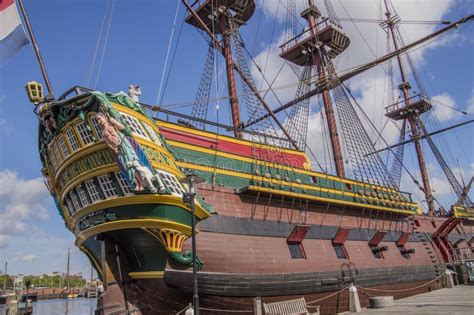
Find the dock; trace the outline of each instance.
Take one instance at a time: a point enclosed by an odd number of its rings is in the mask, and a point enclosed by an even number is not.
[[[447,314],[454,315],[473,314],[474,306],[474,285],[460,285],[453,288],[446,288],[401,299],[395,301],[395,305],[391,307],[379,309],[363,309],[359,314],[378,314],[382,315],[401,314],[407,315],[414,314],[420,315],[429,314]],[[342,314],[352,314],[347,312],[346,312]]]

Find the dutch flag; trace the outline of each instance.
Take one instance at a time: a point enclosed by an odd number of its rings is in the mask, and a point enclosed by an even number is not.
[[[0,66],[4,65],[12,57],[24,46],[29,43],[29,41],[23,29],[16,5],[14,0],[0,0]]]

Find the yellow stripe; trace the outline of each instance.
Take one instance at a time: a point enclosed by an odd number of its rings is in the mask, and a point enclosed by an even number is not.
[[[147,271],[145,272],[129,272],[128,275],[133,279],[144,279],[159,278],[163,278],[164,274],[164,271]]]
[[[390,208],[368,205],[361,206],[361,204],[347,201],[326,198],[303,194],[291,192],[277,190],[269,188],[264,188],[256,186],[249,186],[249,189],[254,191],[270,193],[292,197],[317,201],[329,203],[334,203],[344,205],[348,205],[353,206],[359,208],[365,208],[379,210],[387,211],[406,214],[413,214],[413,211],[403,210],[397,210]]]
[[[143,204],[161,204],[177,206],[187,211],[192,212],[183,202],[181,197],[170,195],[154,195],[148,194],[146,195],[139,195],[120,197],[96,202],[75,212],[71,217],[68,223],[69,229],[73,232],[76,227],[77,222],[83,217],[98,210],[128,205]],[[196,216],[201,219],[209,217],[209,214],[197,202],[196,207]]]
[[[347,179],[337,177],[327,174],[302,169],[298,168],[289,167],[284,165],[272,163],[271,162],[271,167],[273,168],[280,169],[300,174],[311,176],[315,176],[319,178],[333,180],[339,182],[371,188],[376,189],[387,192],[397,193],[397,191],[393,189],[387,187],[371,185],[365,183]],[[260,160],[254,160],[250,158],[221,151],[214,150],[177,141],[173,140],[166,140],[170,145],[186,149],[203,153],[210,154],[233,159],[249,163],[255,163],[261,165],[268,165],[270,163]]]
[[[211,173],[215,172],[221,174],[230,176],[256,180],[276,184],[280,184],[291,187],[302,188],[314,191],[332,193],[344,196],[358,197],[378,201],[386,201],[383,199],[373,198],[371,197],[361,196],[352,192],[345,192],[328,188],[307,185],[305,184],[300,184],[293,182],[287,182],[282,180],[270,179],[265,177],[232,171],[210,167],[193,164],[185,162],[179,162],[178,160],[177,164],[183,167],[189,168]],[[416,203],[400,202],[401,205],[408,205],[412,207],[418,207]],[[333,202],[337,201],[334,199],[326,199]],[[357,205],[361,208],[361,204],[353,203]],[[375,205],[371,207],[377,208]],[[274,190],[279,192],[281,190]],[[301,195],[306,196],[305,193]],[[364,207],[366,207],[364,203]]]
[[[192,235],[191,234],[191,227],[186,225],[170,221],[157,219],[132,219],[128,220],[121,220],[104,223],[90,228],[83,231],[78,234],[76,238],[75,245],[79,247],[82,245],[85,240],[94,235],[105,232],[124,229],[141,228],[174,229],[188,236]]]

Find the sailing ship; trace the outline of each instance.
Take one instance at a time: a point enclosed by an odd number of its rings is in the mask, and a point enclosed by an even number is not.
[[[185,114],[138,102],[139,88],[131,85],[129,94],[100,92],[77,86],[56,98],[45,74],[48,95],[44,96],[42,85],[36,82],[28,82],[27,91],[39,120],[39,153],[48,187],[67,228],[75,235],[77,247],[88,256],[104,284],[100,311],[105,314],[127,312],[146,314],[168,314],[186,309],[193,297],[193,269],[197,271],[199,306],[194,310],[206,313],[253,312],[257,301],[266,303],[304,297],[308,305],[319,305],[323,315],[348,310],[347,286],[354,284],[360,288],[362,305],[376,292],[398,298],[446,286],[445,271],[448,266],[466,278],[465,261],[472,258],[474,208],[468,194],[472,180],[465,186],[455,175],[431,137],[439,131],[429,131],[423,122],[423,115],[433,107],[425,93],[413,94],[406,68],[408,51],[473,19],[473,15],[443,26],[435,32],[409,44],[403,43],[398,27],[400,19],[389,0],[384,0],[385,18],[381,25],[390,37],[394,49],[386,55],[342,74],[337,71],[337,61],[351,43],[329,1],[325,1],[327,16],[310,0],[298,18],[294,1],[287,1],[289,32],[280,54],[299,78],[295,99],[276,108],[270,105],[256,85],[249,66],[252,61],[239,31],[254,15],[256,8],[254,0],[182,0],[187,12],[185,22],[202,33],[209,48],[200,83],[191,112]],[[401,122],[400,143],[387,149],[394,155],[391,169],[384,163],[367,131],[362,109],[346,85],[346,81],[376,66],[394,60],[399,66],[401,100],[386,108],[386,118]],[[322,99],[335,173],[315,170],[306,149],[310,98],[317,95]],[[428,143],[459,200],[451,209],[437,211],[421,141]],[[216,54],[223,54],[231,124],[210,120],[208,112]],[[415,146],[422,182],[417,184],[426,198],[428,214],[400,186],[404,147],[409,142]],[[194,193],[192,180],[197,176],[204,179]],[[296,18],[305,23],[305,30],[296,33]],[[170,119],[155,119],[153,112],[164,113]],[[193,238],[197,250],[191,251]],[[404,140],[409,129],[411,138]]]

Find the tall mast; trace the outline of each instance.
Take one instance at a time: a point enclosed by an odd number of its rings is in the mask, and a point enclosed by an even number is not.
[[[240,109],[237,86],[234,70],[234,65],[231,45],[230,34],[230,30],[228,16],[228,12],[227,8],[223,7],[220,9],[219,24],[220,31],[223,39],[223,52],[225,60],[228,87],[229,97],[230,106],[231,110],[233,127],[237,128],[241,128]],[[235,136],[242,139],[242,132],[234,131]]]
[[[33,46],[34,51],[36,55],[41,71],[43,77],[48,91],[47,99],[54,99],[54,94],[52,86],[41,55],[36,39],[31,26],[25,9],[22,0],[17,0],[20,10],[22,15],[31,41]]]
[[[321,93],[324,106],[330,139],[336,172],[339,177],[345,177],[344,161],[340,142],[338,132],[334,110],[330,97],[329,86],[330,85],[326,84]],[[314,0],[308,0],[309,7],[301,13],[301,16],[307,20],[310,30],[311,36],[317,40],[320,35],[317,21],[321,14],[317,7],[314,4]],[[319,81],[327,81],[325,65],[324,64],[324,57],[320,46],[316,46],[312,53],[313,64],[316,66],[319,77]]]
[[[434,200],[432,193],[424,155],[420,140],[421,140],[417,125],[417,120],[420,119],[417,107],[412,104],[412,98],[409,91],[411,87],[408,81],[401,55],[397,54],[397,60],[402,80],[402,82],[399,87],[403,94],[406,112],[406,118],[410,126],[412,137],[414,142],[418,160],[421,175],[423,183],[423,187],[426,201],[428,206],[429,215],[434,215],[435,211]],[[395,25],[396,21],[392,19],[392,13],[389,6],[388,0],[384,0],[386,11],[386,22],[391,34],[395,49],[398,50],[399,46],[395,33]]]

